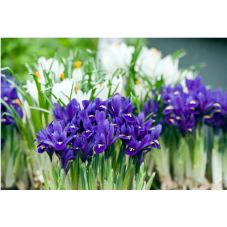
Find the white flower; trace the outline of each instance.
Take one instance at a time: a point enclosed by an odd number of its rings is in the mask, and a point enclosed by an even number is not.
[[[177,59],[173,61],[172,57],[173,56],[169,55],[164,58],[160,60],[155,71],[155,75],[158,76],[159,79],[162,74],[166,85],[171,84],[172,84],[176,83],[179,78],[180,74],[180,72],[178,69],[179,60]]]
[[[39,101],[38,96],[38,91],[35,81],[32,81],[32,82],[29,80],[27,80],[27,90],[31,97],[35,100],[38,105]],[[42,84],[41,86],[43,86]]]
[[[134,47],[133,46],[129,46],[129,47],[124,43],[113,43],[108,49],[104,51],[102,55],[100,60],[101,60],[102,67],[107,71],[107,73],[113,74],[118,68],[127,70],[132,58],[132,55],[134,51]]]
[[[70,97],[71,91],[73,84],[73,80],[68,78],[64,80],[60,83],[55,83],[53,87],[52,88],[52,93],[58,98],[56,99],[61,99],[62,102],[67,105],[69,102],[69,98],[67,97]],[[58,101],[52,96],[52,100],[54,103]]]
[[[48,73],[50,71],[49,77],[52,79],[55,79],[55,81],[59,81],[61,76],[62,80],[64,80],[64,71],[65,69],[63,63],[58,64],[60,63],[55,59],[51,58],[47,60],[44,57],[40,57],[38,60],[38,66],[36,66],[37,72],[36,71],[36,76],[37,76],[40,83],[44,84],[46,83],[44,75],[44,71]],[[65,61],[65,59],[62,60]],[[53,65],[52,63],[53,61]]]
[[[71,89],[74,89],[72,91],[72,95],[71,99],[75,98],[80,104],[82,109],[82,101],[85,100],[89,100],[91,95],[91,91],[93,90],[89,90],[86,94],[86,92],[82,92],[81,90],[77,90],[75,89],[76,85],[73,81],[73,80],[68,78],[66,79],[60,83],[56,83],[53,87],[52,89],[52,93],[58,98],[56,99],[61,99],[62,102],[66,105],[68,104],[70,100],[69,100],[71,93]],[[52,100],[54,103],[58,101],[52,96]],[[73,85],[73,88],[72,87]]]
[[[87,92],[82,92],[82,90],[78,90],[76,94],[75,90],[72,95],[72,100],[74,97],[77,101],[78,102],[80,103],[81,109],[83,109],[82,101],[85,100],[90,100],[91,93],[92,89],[91,89],[86,93]]]
[[[137,73],[138,71],[141,76],[147,75],[145,76],[154,77],[155,75],[155,68],[157,67],[158,63],[161,59],[161,52],[154,48],[149,49],[145,46],[143,46],[141,51],[136,61],[135,70]]]
[[[147,88],[146,90],[144,82],[143,80],[139,78],[139,80],[135,82],[134,91],[135,91],[135,95],[138,96],[139,96],[138,101],[142,100],[143,101],[147,93]]]

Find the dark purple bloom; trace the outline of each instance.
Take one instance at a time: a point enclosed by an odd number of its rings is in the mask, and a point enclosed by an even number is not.
[[[72,163],[75,159],[76,153],[73,149],[67,148],[65,148],[61,151],[57,151],[56,154],[58,157],[61,163],[61,168],[64,169],[66,174],[67,174],[70,168]]]

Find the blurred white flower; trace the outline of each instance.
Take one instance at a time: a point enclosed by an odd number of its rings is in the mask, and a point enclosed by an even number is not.
[[[134,89],[136,97],[137,96],[139,96],[138,101],[142,100],[143,102],[144,100],[144,99],[147,93],[147,89],[145,87],[144,82],[140,77],[139,80],[138,79],[135,83]]]
[[[87,93],[82,91],[83,90],[78,90],[76,94],[75,90],[72,95],[72,100],[74,97],[77,101],[78,102],[80,103],[81,109],[83,109],[82,101],[85,100],[90,100],[91,93],[92,89],[90,89]]]
[[[149,49],[145,46],[143,46],[141,51],[136,61],[135,68],[134,68],[137,73],[138,71],[140,75],[143,76],[145,75],[150,77],[154,77],[155,75],[155,70],[158,64],[158,63],[161,59],[161,52],[154,48]]]
[[[65,69],[63,63],[58,64],[60,63],[55,59],[51,58],[47,60],[43,57],[40,57],[38,60],[38,65],[36,66],[37,72],[35,73],[38,78],[38,79],[40,83],[44,84],[46,83],[44,75],[44,71],[48,73],[50,71],[49,77],[52,79],[55,79],[55,81],[59,81],[61,77],[63,81],[64,79],[64,71]],[[62,60],[65,61],[65,59]]]
[[[38,93],[38,91],[35,81],[32,81],[32,82],[29,80],[27,80],[27,84],[26,88],[27,86],[27,91],[30,95],[36,102],[38,104],[39,104]],[[45,88],[43,87],[45,86],[41,85],[42,88]]]
[[[58,98],[56,99],[61,99],[62,102],[67,105],[69,102],[69,98],[67,97],[70,97],[71,91],[73,84],[73,80],[68,78],[64,80],[60,83],[55,83],[53,87],[52,88],[52,93]],[[52,96],[52,100],[54,103],[58,101]]]
[[[118,68],[127,70],[132,58],[132,55],[134,51],[134,47],[133,46],[129,46],[129,47],[124,43],[120,43],[120,44],[116,42],[117,43],[113,43],[109,48],[104,51],[103,52],[103,53],[100,60],[101,60],[102,68],[112,75]]]
[[[159,78],[160,78],[162,74],[166,85],[171,84],[172,84],[176,83],[179,78],[180,72],[178,69],[179,59],[173,60],[171,55],[169,55],[164,58],[160,60],[155,71],[155,75]]]
[[[52,93],[58,98],[56,99],[61,99],[62,102],[66,105],[68,104],[70,100],[69,100],[71,93],[71,89],[73,89],[72,91],[72,95],[71,99],[75,98],[80,104],[82,109],[82,101],[85,100],[89,100],[91,95],[91,91],[93,90],[89,90],[87,93],[80,90],[75,89],[76,85],[75,83],[74,85],[73,79],[71,79],[67,78],[60,83],[56,83],[53,87],[52,89]],[[52,96],[52,100],[54,103],[58,101]]]

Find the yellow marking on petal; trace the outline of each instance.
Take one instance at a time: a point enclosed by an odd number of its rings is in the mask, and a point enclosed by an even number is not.
[[[130,151],[133,151],[134,149],[135,148],[130,148]]]
[[[192,132],[192,130],[193,129],[189,128],[188,131]]]
[[[179,120],[182,118],[179,116],[177,116],[176,119]]]
[[[214,106],[216,106],[221,108],[221,105],[218,103],[214,103]]]
[[[91,132],[90,130],[87,130],[86,133]]]
[[[173,109],[173,106],[167,106],[166,109],[167,110]]]
[[[120,134],[119,137],[126,136],[124,134]]]
[[[152,48],[151,51],[151,53],[153,56],[158,52],[156,48]]]
[[[6,122],[6,119],[2,118],[1,121]]]
[[[204,117],[205,119],[209,119],[212,118],[208,115],[205,115]]]
[[[153,140],[152,142],[149,143],[154,144]]]
[[[113,93],[116,94],[116,92]]]
[[[64,142],[59,141],[58,144],[60,145]]]
[[[195,110],[195,108],[193,107],[189,109]]]
[[[112,124],[112,123],[109,125],[118,125],[116,124]]]
[[[42,151],[44,148],[44,146],[41,146]]]
[[[106,106],[102,105],[99,106],[105,109],[107,109]]]
[[[94,117],[94,115],[89,115],[89,117]]]
[[[141,126],[138,127],[141,128]]]
[[[4,99],[6,102],[8,99],[8,97],[5,96]]]
[[[153,140],[158,144],[159,144],[159,141],[157,140]]]
[[[35,74],[36,75],[39,80],[40,78],[40,74],[38,70]]]
[[[190,100],[190,104],[196,104],[196,101],[192,100],[191,102]]]
[[[78,85],[76,83],[75,86],[76,92],[78,92]]]
[[[56,155],[60,158],[62,157],[58,154]]]
[[[174,122],[174,119],[170,118],[169,120],[170,122]]]
[[[179,94],[179,93],[180,92],[176,91],[172,94],[176,95]]]
[[[171,100],[170,99],[167,100],[170,104]]]
[[[80,69],[82,62],[81,61],[77,61],[75,64],[75,66],[79,69]]]
[[[103,145],[104,144],[98,144],[98,148],[101,148]]]
[[[138,80],[136,81],[135,82],[136,85],[140,85],[140,83]]]
[[[215,112],[221,112],[221,109],[216,109]]]
[[[154,128],[156,127],[152,127],[152,128],[149,129],[151,130],[156,129]]]
[[[71,126],[71,128],[75,128],[75,126]]]
[[[100,84],[100,90],[102,88],[102,84],[100,82],[99,86]]]
[[[131,114],[124,114],[127,116],[131,117]]]
[[[64,73],[61,73],[60,76],[63,81],[64,79]]]

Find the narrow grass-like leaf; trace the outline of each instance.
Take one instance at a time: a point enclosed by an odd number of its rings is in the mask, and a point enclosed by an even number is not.
[[[154,172],[150,178],[146,185],[146,190],[150,190],[152,184],[156,173]]]
[[[49,186],[46,175],[44,170],[42,170],[42,174],[44,179],[45,190],[49,190],[50,189]]]

